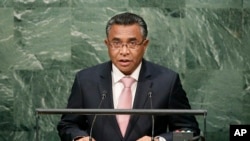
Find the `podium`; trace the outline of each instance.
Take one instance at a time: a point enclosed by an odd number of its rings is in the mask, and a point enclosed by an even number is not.
[[[199,109],[198,110],[192,109],[128,109],[130,110],[124,109],[47,109],[37,108],[36,111],[36,140],[39,141],[40,141],[39,134],[39,123],[40,115],[49,115],[64,114],[68,114],[87,115],[115,115],[119,114],[119,115],[123,114],[136,115],[161,115],[192,115],[203,116],[204,127],[203,131],[204,135],[204,138],[206,138],[206,122],[207,110]]]

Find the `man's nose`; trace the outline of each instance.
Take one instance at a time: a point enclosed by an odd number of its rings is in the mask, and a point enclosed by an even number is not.
[[[127,44],[122,44],[122,46],[120,50],[120,53],[124,55],[125,54],[129,54],[130,51]]]

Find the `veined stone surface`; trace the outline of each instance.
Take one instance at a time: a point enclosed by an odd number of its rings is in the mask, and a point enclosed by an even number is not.
[[[229,124],[249,124],[250,114],[250,8],[250,0],[146,0],[0,0],[0,7],[0,123],[0,141],[28,141],[35,140],[36,134],[36,125],[35,108],[65,108],[75,74],[78,70],[86,68],[109,60],[104,42],[105,36],[105,26],[108,19],[115,14],[128,11],[142,15],[148,24],[150,44],[144,58],[172,69],[180,73],[181,78],[193,109],[208,109],[207,124],[207,141],[229,141]],[[60,141],[55,128],[60,119],[60,115],[41,115],[39,125],[40,141]],[[197,117],[202,130],[204,126],[202,117]]]

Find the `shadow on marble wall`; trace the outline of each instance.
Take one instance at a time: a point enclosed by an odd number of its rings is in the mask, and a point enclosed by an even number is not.
[[[250,49],[250,0],[201,0],[197,1],[191,0],[158,0],[154,1],[148,0],[102,0],[91,1],[87,0],[49,0],[45,1],[7,0],[0,0],[0,107],[0,141],[14,140],[35,140],[35,108],[65,108],[75,73],[79,70],[108,60],[107,50],[103,42],[105,35],[105,24],[110,17],[117,13],[128,11],[134,12],[144,17],[149,27],[150,45],[144,58],[173,69],[179,72],[193,109],[208,109],[207,125],[208,135],[207,140],[228,141],[229,124],[249,124],[250,112],[250,59],[249,55]],[[56,115],[42,116],[40,124],[41,140],[59,140],[56,129],[56,125],[59,120],[60,116]],[[198,117],[201,129],[203,129],[203,119]]]

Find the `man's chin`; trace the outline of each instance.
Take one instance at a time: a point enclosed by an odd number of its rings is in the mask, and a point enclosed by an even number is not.
[[[125,69],[119,69],[122,73],[126,75],[129,75],[133,72],[131,70]]]

